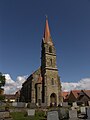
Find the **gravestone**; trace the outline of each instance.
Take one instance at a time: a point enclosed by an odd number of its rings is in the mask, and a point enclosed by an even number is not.
[[[25,103],[25,108],[27,108],[28,103]]]
[[[23,102],[17,102],[17,107],[20,108],[24,108],[25,107],[25,103]]]
[[[39,105],[40,104],[36,103],[36,106],[39,107]]]
[[[87,108],[87,114],[89,120],[90,118],[90,108]]]
[[[64,107],[68,107],[68,102],[63,102],[62,105]]]
[[[12,105],[13,107],[17,107],[17,102],[13,102]]]
[[[47,114],[47,120],[59,120],[58,111],[49,111]]]
[[[81,107],[81,114],[86,114],[86,108],[85,107]]]
[[[90,106],[90,101],[88,101],[88,105]]]
[[[27,106],[27,108],[33,109],[37,107],[38,106],[34,103],[28,103]]]
[[[60,106],[62,106],[62,102],[61,101]]]
[[[30,103],[30,108],[33,109],[37,107],[35,103]]]
[[[28,116],[34,116],[35,114],[35,109],[28,109]]]
[[[0,106],[2,106],[2,102],[0,100]]]
[[[10,116],[10,112],[8,111],[0,111],[0,119],[9,118]]]
[[[43,108],[46,108],[46,103],[41,103],[41,107]]]
[[[75,106],[74,108],[72,105],[71,110],[75,110]]]
[[[60,108],[59,117],[61,119],[68,119],[69,117],[69,110],[65,108]]]
[[[69,110],[69,118],[77,118],[77,110]]]
[[[7,104],[5,103],[0,101],[0,106],[5,106]]]
[[[77,103],[75,102],[73,102],[73,107],[77,107]]]

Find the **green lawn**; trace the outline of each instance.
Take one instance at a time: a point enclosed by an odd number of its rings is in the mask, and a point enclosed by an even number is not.
[[[44,120],[44,118],[45,118],[43,113],[41,112],[36,112],[35,116],[27,116],[27,113],[23,112],[14,112],[10,114],[12,115],[10,116],[14,119],[12,120]]]

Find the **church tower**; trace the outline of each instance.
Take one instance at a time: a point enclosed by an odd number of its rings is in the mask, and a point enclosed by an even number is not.
[[[49,27],[48,21],[47,17],[46,19],[44,31],[44,34],[42,42],[42,46],[41,59],[41,66],[42,82],[42,103],[45,103],[47,106],[58,105],[60,102],[61,97],[60,99],[61,86],[60,79],[58,73],[58,71],[56,63],[56,50],[52,40]]]

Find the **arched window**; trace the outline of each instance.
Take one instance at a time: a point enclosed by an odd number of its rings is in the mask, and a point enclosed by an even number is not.
[[[50,59],[50,65],[52,65],[52,59]]]
[[[54,85],[54,79],[52,77],[51,82],[51,84]]]
[[[52,53],[52,47],[50,45],[49,49],[49,53]]]

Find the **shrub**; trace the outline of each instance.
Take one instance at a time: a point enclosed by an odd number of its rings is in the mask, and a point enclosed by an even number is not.
[[[41,110],[38,111],[37,110],[35,116],[44,117],[45,116],[45,112]]]
[[[5,99],[5,95],[0,95],[0,101],[3,101]]]

